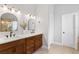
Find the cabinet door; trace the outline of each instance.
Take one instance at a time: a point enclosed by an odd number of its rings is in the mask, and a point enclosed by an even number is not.
[[[42,45],[42,35],[38,35],[34,37],[35,39],[34,43],[35,41],[35,50],[39,49]]]
[[[16,54],[24,54],[24,49],[23,45],[20,45],[16,46]]]
[[[18,41],[17,40],[16,50],[16,54],[24,54],[24,48],[25,40],[23,39]]]
[[[33,37],[28,38],[26,40],[26,44],[25,49],[27,54],[33,53],[34,51],[34,41]]]
[[[12,54],[16,53],[16,41],[12,42],[9,42],[4,44],[0,44],[0,54]]]
[[[16,52],[16,48],[14,47],[13,47],[0,51],[0,54],[15,54]]]

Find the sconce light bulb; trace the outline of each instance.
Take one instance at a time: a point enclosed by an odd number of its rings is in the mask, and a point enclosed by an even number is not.
[[[21,12],[19,11],[16,13],[21,14]]]
[[[32,15],[31,14],[27,14],[27,18],[30,19]]]
[[[2,24],[4,24],[4,21],[1,21]]]
[[[15,11],[13,7],[11,11],[13,14]]]

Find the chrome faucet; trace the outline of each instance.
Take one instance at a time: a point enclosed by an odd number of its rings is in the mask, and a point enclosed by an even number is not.
[[[14,32],[10,32],[10,37],[12,37],[12,33]]]

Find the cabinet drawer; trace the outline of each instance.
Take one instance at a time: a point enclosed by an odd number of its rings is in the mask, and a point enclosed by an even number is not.
[[[34,51],[34,47],[27,47],[26,49],[26,53],[29,54],[33,53]]]
[[[36,39],[35,42],[37,43],[43,41],[40,39]]]
[[[42,34],[38,35],[33,38],[38,39],[42,39]]]
[[[0,44],[0,51],[6,49],[7,49],[11,47],[16,46],[16,41],[7,43],[4,44]]]
[[[25,44],[25,40],[24,39],[16,41],[17,43],[17,45]]]
[[[16,48],[16,54],[24,54],[25,53],[24,50],[24,45],[18,45]]]
[[[16,48],[14,47],[10,47],[12,48],[5,49],[1,51],[0,50],[0,54],[15,54],[16,52]]]
[[[42,39],[39,39],[35,40],[35,46],[39,46],[42,45]]]
[[[36,42],[35,46],[35,50],[39,49],[42,45],[43,44],[38,43],[38,45]]]
[[[27,39],[26,42],[27,47],[29,45],[33,45],[34,44],[34,40],[31,38],[32,39]]]
[[[43,44],[39,41],[40,42],[36,42],[35,45],[39,45]]]

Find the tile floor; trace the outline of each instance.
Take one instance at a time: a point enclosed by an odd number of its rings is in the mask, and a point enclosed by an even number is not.
[[[75,50],[74,48],[65,47],[65,46],[54,45],[52,44],[50,49],[49,50],[45,48],[41,48],[34,53],[35,54],[79,54],[79,50]]]
[[[37,50],[34,54],[48,54],[48,49],[44,48],[41,48]]]
[[[48,53],[51,54],[78,54],[79,52],[79,51],[74,49],[75,48],[71,48],[63,46],[55,45],[51,45],[51,48],[50,48]]]

